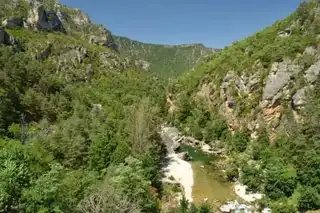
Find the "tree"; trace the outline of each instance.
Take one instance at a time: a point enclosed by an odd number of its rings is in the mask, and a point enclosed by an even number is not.
[[[289,167],[287,168],[280,165],[273,165],[267,169],[266,174],[265,192],[267,196],[268,196],[272,199],[278,199],[283,197],[287,197],[291,196],[295,189],[297,184],[297,176],[296,171],[292,168]]]
[[[29,185],[30,181],[30,174],[25,164],[18,164],[14,161],[8,159],[1,163],[0,170],[0,212],[14,212],[19,211],[19,203],[22,190]]]
[[[312,210],[316,210],[320,209],[320,195],[317,189],[311,187],[305,186],[300,189],[300,193],[301,193],[299,198],[298,203],[299,210],[305,212],[303,211]]]
[[[112,187],[108,181],[106,181],[101,185],[100,185],[80,202],[77,209],[81,212],[92,213],[105,213],[109,212],[126,213],[139,213],[142,211],[136,203],[130,202],[128,198],[121,195]]]
[[[247,134],[243,132],[237,132],[233,135],[232,140],[232,145],[235,150],[239,152],[243,152],[245,151],[247,147],[247,143],[248,143],[250,139],[248,135],[249,134]]]
[[[64,169],[60,164],[53,164],[50,171],[39,178],[34,183],[30,188],[24,190],[21,199],[25,209],[26,213],[41,212],[62,212],[61,206],[58,201],[59,189],[62,185],[61,181],[63,177]]]
[[[126,157],[125,162],[117,166],[112,173],[112,177],[110,179],[110,184],[119,191],[120,195],[125,196],[129,199],[130,202],[135,203],[141,207],[143,211],[152,212],[157,212],[157,209],[155,196],[150,189],[151,183],[144,174],[144,170],[142,166],[142,162],[132,157]]]

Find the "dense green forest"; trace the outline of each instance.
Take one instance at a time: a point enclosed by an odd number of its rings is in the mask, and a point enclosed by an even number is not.
[[[0,17],[5,26],[0,29],[0,213],[49,213],[75,212],[102,213],[117,212],[121,213],[162,212],[164,191],[161,181],[161,161],[166,152],[158,133],[162,123],[169,123],[179,128],[183,133],[210,144],[220,141],[227,150],[223,158],[225,162],[225,178],[232,180],[238,178],[253,191],[263,192],[266,196],[257,204],[262,208],[269,205],[276,213],[303,212],[320,209],[320,82],[318,76],[308,78],[308,69],[316,67],[320,57],[319,37],[320,29],[320,2],[315,0],[302,3],[295,13],[271,26],[208,57],[191,72],[185,72],[196,65],[200,59],[211,51],[202,46],[170,47],[134,44],[123,38],[113,38],[108,30],[99,25],[92,24],[85,13],[51,1],[13,1],[1,0]],[[272,68],[298,70],[289,75],[287,85],[279,88],[270,100],[265,93]],[[206,203],[197,206],[189,205],[186,199],[182,199],[179,206],[170,212],[177,213],[202,213],[211,212],[211,206]],[[293,97],[302,89],[306,90],[303,106],[295,104]],[[159,72],[164,76],[181,74],[185,70],[183,75],[172,81],[159,77]],[[151,72],[144,72],[140,59],[151,63]],[[252,84],[248,90],[238,85],[247,78],[251,80]],[[173,105],[166,103],[169,94]],[[179,52],[179,57],[171,57]],[[132,56],[134,50],[139,53]]]
[[[150,71],[158,74],[158,76],[166,78],[171,77],[176,77],[187,71],[192,69],[198,65],[201,61],[212,54],[219,50],[208,48],[201,44],[179,45],[172,45],[148,44],[126,38],[125,37],[115,36],[114,38],[116,43],[118,44],[121,55],[129,57],[135,59],[141,59],[147,62],[150,67]]]

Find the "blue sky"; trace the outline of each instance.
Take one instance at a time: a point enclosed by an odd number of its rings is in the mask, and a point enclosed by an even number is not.
[[[88,13],[94,23],[102,24],[108,28],[114,34],[149,43],[172,44],[197,43],[202,43],[209,47],[213,47],[220,48],[230,44],[234,41],[239,40],[287,16],[297,8],[301,0],[61,0],[61,2],[73,7],[79,8]]]

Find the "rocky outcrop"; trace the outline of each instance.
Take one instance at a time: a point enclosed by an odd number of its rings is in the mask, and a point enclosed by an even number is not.
[[[18,40],[16,39],[12,36],[7,33],[4,29],[0,27],[0,45],[3,44],[3,45],[12,46],[14,51],[17,52],[19,52],[24,51]]]
[[[89,39],[89,42],[92,44],[94,44],[102,46],[109,48],[110,48],[117,51],[118,49],[117,45],[116,44],[113,39],[111,32],[103,28],[100,34],[101,35],[91,35]]]
[[[87,55],[87,49],[81,46],[76,46],[69,51],[63,54],[59,57],[59,63],[70,63],[70,62],[75,65],[78,64],[82,63],[82,62]]]
[[[10,19],[6,19],[2,22],[2,26],[6,28],[19,28],[24,26],[24,20],[21,18],[8,18]]]
[[[105,68],[112,69],[116,69],[120,70],[123,69],[122,64],[121,64],[119,55],[111,51],[107,51],[107,52],[100,53],[99,58],[100,58],[101,66]],[[128,66],[129,68],[129,65]]]
[[[293,64],[291,61],[285,61],[281,62],[276,62],[272,65],[271,70],[267,78],[265,86],[263,90],[263,95],[262,100],[272,100],[283,87],[288,83],[290,79],[293,75],[298,73],[301,71],[301,67],[298,65]]]
[[[278,32],[278,36],[281,37],[287,37],[291,35],[292,31],[290,28],[286,28],[285,30]]]
[[[0,28],[0,44],[9,45],[14,45],[18,43],[16,39],[12,36],[11,36],[2,28]]]
[[[308,69],[305,73],[305,78],[308,83],[312,84],[316,82],[317,81],[320,74],[320,60],[318,61]]]
[[[65,32],[65,30],[63,26],[61,21],[56,13],[57,12],[52,11],[46,12],[44,5],[39,5],[41,6],[37,6],[30,10],[28,15],[27,22],[28,27],[39,30],[56,31]]]
[[[162,140],[165,145],[167,149],[168,153],[173,153],[180,147],[180,143],[182,139],[177,128],[173,127],[163,127],[161,132],[160,135],[162,139]]]
[[[188,161],[190,160],[190,157],[188,153],[186,152],[180,152],[182,153],[178,153],[177,155],[181,160]]]
[[[292,100],[292,104],[295,109],[296,109],[302,106],[306,103],[307,99],[306,95],[307,87],[304,87],[300,89],[293,95]]]
[[[89,14],[87,14],[83,12],[79,9],[74,9],[75,14],[71,16],[73,22],[77,25],[81,26],[91,24],[91,21],[88,15]]]
[[[150,71],[150,66],[152,65],[148,62],[143,60],[135,60],[134,63],[136,67],[140,70],[145,71]]]

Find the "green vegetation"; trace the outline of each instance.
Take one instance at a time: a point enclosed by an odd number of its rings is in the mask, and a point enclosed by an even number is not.
[[[158,75],[166,78],[171,77],[176,77],[185,72],[193,68],[204,58],[212,54],[213,50],[205,47],[201,44],[187,45],[174,45],[176,46],[162,45],[148,44],[140,42],[123,37],[115,36],[115,41],[119,46],[121,55],[129,57],[135,59],[139,59],[147,61],[151,64],[150,70]]]
[[[162,197],[166,193],[161,184],[160,164],[164,149],[158,134],[160,124],[167,121],[181,129],[183,133],[210,144],[219,144],[226,149],[226,177],[232,181],[238,178],[252,191],[262,191],[266,196],[262,203],[281,213],[320,209],[320,91],[319,78],[313,86],[313,92],[307,95],[307,101],[302,109],[295,109],[287,98],[282,97],[266,110],[272,111],[280,103],[284,109],[279,109],[281,116],[269,123],[264,120],[268,115],[259,107],[265,80],[273,63],[292,59],[305,70],[314,64],[318,58],[311,55],[296,56],[309,47],[318,48],[320,28],[319,1],[303,2],[295,13],[270,27],[230,46],[206,59],[194,71],[185,73],[177,81],[166,87],[166,80],[157,77],[172,77],[191,69],[213,51],[200,45],[180,46],[170,46],[146,44],[119,37],[114,40],[120,44],[120,55],[116,50],[110,32],[98,25],[93,25],[89,22],[80,26],[74,21],[73,17],[84,15],[80,12],[62,5],[60,10],[68,15],[63,21],[67,33],[35,31],[30,29],[5,29],[18,40],[23,50],[19,52],[12,47],[0,45],[0,212],[24,213],[75,212],[121,212],[125,213],[160,212],[162,207]],[[212,159],[189,147],[185,147],[194,159],[204,163],[209,175],[202,175],[201,164],[195,164],[195,182],[201,182],[194,191],[208,192],[208,186],[218,190],[220,198],[229,196],[230,184],[218,185],[214,168],[209,163]],[[10,17],[25,18],[30,7],[25,1],[11,1],[1,0],[0,20]],[[232,85],[226,85],[225,76],[230,72],[244,79],[256,74],[258,81],[248,93]],[[195,206],[182,199],[180,205],[171,211],[182,213],[209,213],[213,208],[205,203]],[[307,84],[300,73],[293,76],[288,86],[290,95]],[[108,45],[101,46],[88,43],[89,36],[102,34],[110,41]],[[151,63],[151,72],[138,72],[134,60],[144,60]],[[165,98],[168,92],[173,94],[174,112],[167,116]],[[54,9],[54,1],[42,1],[48,10]],[[279,32],[290,28],[290,36],[278,36]],[[222,89],[227,89],[233,103],[223,94]],[[294,119],[292,113],[298,113],[302,120]],[[260,121],[250,129],[249,123]],[[176,186],[175,192],[181,190]]]
[[[288,100],[281,96],[278,101],[270,105],[269,108],[260,106],[264,84],[273,63],[291,60],[300,65],[304,71],[316,62],[315,55],[302,54],[307,47],[312,47],[318,52],[320,22],[318,10],[320,1],[309,1],[301,4],[295,13],[267,28],[218,52],[199,65],[194,71],[182,75],[171,89],[176,109],[170,116],[170,120],[186,134],[209,143],[220,140],[227,149],[228,161],[229,165],[226,170],[226,175],[230,181],[238,176],[238,167],[241,171],[240,180],[248,186],[248,190],[263,192],[267,197],[267,203],[273,208],[274,212],[294,212],[299,209],[303,211],[319,209],[319,188],[320,180],[319,125],[320,113],[319,78],[316,82],[311,93],[307,95],[307,101],[303,108],[296,112],[290,101],[291,97],[297,90],[307,85],[301,72],[290,80],[289,87],[291,96]],[[241,88],[241,79],[245,79],[253,76],[258,79],[253,88],[248,92]],[[269,122],[266,114],[279,105],[283,107],[279,112],[282,116]],[[298,113],[303,119],[299,122],[293,118],[292,113]],[[250,122],[254,122],[256,130],[248,130]],[[290,30],[289,35],[281,36],[282,31]],[[233,100],[233,105],[227,106],[230,96]],[[230,135],[227,128],[233,129],[234,133]],[[226,78],[231,72],[234,77]],[[256,137],[251,138],[250,133],[254,133]]]

